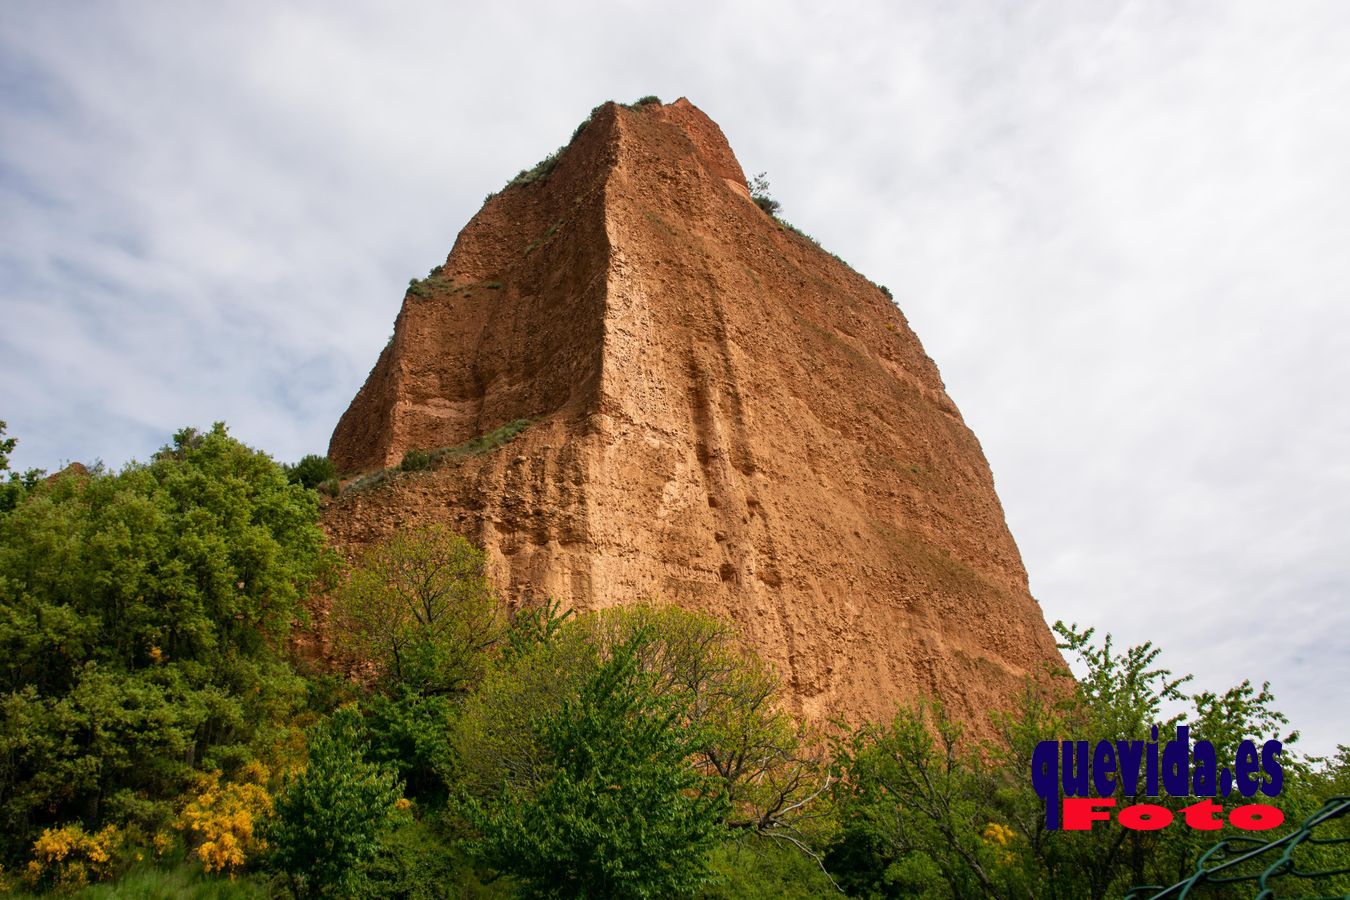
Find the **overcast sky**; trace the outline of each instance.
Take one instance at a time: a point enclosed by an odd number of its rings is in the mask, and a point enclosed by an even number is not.
[[[563,142],[602,100],[687,96],[721,124],[748,173],[766,170],[787,218],[894,293],[984,447],[1044,613],[1165,647],[1164,661],[1211,690],[1267,678],[1310,751],[1350,742],[1350,3],[1340,2],[919,2],[876,4],[607,4],[99,3],[5,0],[0,10],[0,411],[20,441],[15,467],[148,457],[179,426],[227,420],[236,436],[287,461],[326,447],[330,431],[386,342],[407,281],[441,261],[486,194]]]

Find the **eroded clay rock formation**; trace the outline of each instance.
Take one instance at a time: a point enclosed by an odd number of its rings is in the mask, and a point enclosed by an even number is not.
[[[582,610],[653,598],[729,617],[778,666],[799,709],[812,716],[886,717],[898,700],[921,694],[941,696],[957,716],[980,726],[989,709],[1006,706],[1026,676],[1060,660],[1005,522],[985,458],[901,312],[879,288],[803,237],[784,228],[752,201],[740,166],[717,125],[684,99],[670,105],[600,106],[551,168],[494,196],[463,230],[441,270],[409,290],[389,344],[332,436],[330,455],[345,474],[396,466],[408,450],[457,446],[519,419],[532,423],[510,443],[486,453],[449,455],[430,471],[398,475],[376,488],[348,490],[326,509],[326,526],[338,542],[358,545],[410,523],[445,522],[486,548],[495,580],[514,601],[549,593]]]

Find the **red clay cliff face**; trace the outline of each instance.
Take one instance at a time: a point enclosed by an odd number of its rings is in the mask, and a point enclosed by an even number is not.
[[[431,472],[402,474],[376,490],[350,490],[326,508],[326,526],[337,541],[351,546],[377,539],[404,524],[442,521],[486,548],[495,582],[515,601],[550,594],[581,610],[652,599],[729,617],[778,668],[798,709],[811,716],[884,717],[904,698],[933,694],[982,732],[988,709],[1006,707],[1025,679],[1061,662],[1002,514],[987,463],[904,316],[881,290],[809,241],[782,228],[751,201],[740,167],[718,126],[685,99],[673,104],[599,108],[546,177],[498,193],[465,228],[440,273],[407,294],[390,343],[334,432],[329,454],[347,474],[396,465],[407,450],[455,446],[519,418],[533,421],[514,441],[494,451],[450,460]]]

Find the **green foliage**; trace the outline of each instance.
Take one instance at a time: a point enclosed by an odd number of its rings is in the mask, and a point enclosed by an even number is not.
[[[1044,804],[1030,786],[1032,752],[1040,741],[1116,739],[1150,740],[1152,723],[1160,723],[1159,742],[1170,740],[1183,719],[1191,729],[1191,740],[1212,740],[1220,759],[1232,758],[1241,739],[1294,741],[1266,686],[1258,690],[1245,682],[1221,694],[1204,692],[1189,698],[1181,689],[1189,680],[1158,664],[1159,650],[1149,643],[1117,652],[1109,636],[1098,643],[1092,631],[1056,623],[1062,646],[1085,670],[1072,690],[1028,690],[1016,711],[994,716],[1000,739],[982,745],[961,739],[960,731],[935,704],[902,711],[890,724],[863,726],[840,745],[836,757],[842,776],[837,792],[842,828],[826,857],[827,867],[850,892],[863,896],[1116,897],[1135,884],[1171,884],[1190,874],[1195,858],[1221,836],[1179,826],[1147,833],[1107,824],[1083,833],[1044,829]],[[1279,804],[1292,823],[1313,810],[1334,787],[1286,749],[1281,760],[1288,776]],[[1146,800],[1177,810],[1193,799],[1165,796]],[[1116,800],[1121,807],[1137,801],[1117,785]],[[1214,800],[1226,809],[1247,801],[1235,796]],[[1306,858],[1316,862],[1317,847]]]
[[[531,424],[531,419],[517,419],[503,425],[492,431],[474,438],[463,444],[447,448],[442,448],[433,452],[433,461],[437,462],[444,458],[474,455],[496,449],[510,442]]]
[[[388,484],[402,472],[424,471],[435,468],[442,463],[495,450],[509,443],[531,424],[530,419],[517,419],[459,445],[431,450],[413,449],[406,451],[403,459],[398,467],[376,471],[355,480],[347,489],[353,491],[376,490]]]
[[[463,693],[480,681],[487,663],[486,654],[503,636],[505,623],[501,605],[486,579],[484,554],[443,526],[436,525],[396,532],[391,538],[368,548],[333,601],[334,643],[352,660],[374,662],[385,686],[426,695]]]
[[[649,105],[660,105],[661,101],[659,97],[655,95],[645,95],[632,103],[624,105],[629,109],[636,110]]]
[[[480,880],[469,861],[457,849],[447,845],[446,837],[430,822],[403,815],[395,818],[395,824],[382,838],[376,855],[363,865],[362,898],[399,898],[403,900],[439,900],[448,896],[460,898],[504,898],[518,896],[507,881],[502,879],[486,884]]]
[[[42,469],[31,469],[21,473],[11,471],[9,456],[17,445],[17,439],[13,437],[4,437],[8,424],[0,419],[0,515],[14,508],[26,493],[34,488],[46,474]]]
[[[421,279],[413,278],[409,280],[407,293],[418,298],[424,298],[432,296],[435,291],[450,283],[448,277],[444,271],[443,265],[438,265],[431,268],[427,276]]]
[[[728,824],[733,828],[801,837],[820,810],[816,800],[829,782],[821,745],[777,704],[779,683],[771,668],[740,643],[727,623],[673,607],[626,606],[564,620],[552,604],[519,616],[508,634],[506,653],[457,717],[455,738],[467,788],[483,796],[506,783],[522,786],[537,780],[540,753],[532,722],[557,711],[607,655],[643,635],[635,653],[651,691],[686,711],[690,728],[689,765],[713,778],[730,802]]]
[[[754,176],[747,185],[750,191],[752,200],[767,214],[776,218],[782,204],[771,197],[770,192],[770,187],[766,172],[761,172]]]
[[[323,557],[315,494],[288,482],[281,466],[234,440],[219,423],[207,434],[186,428],[148,464],[132,464],[118,474],[70,474],[36,485],[0,521],[0,833],[0,853],[12,861],[44,826],[80,820],[89,830],[109,822],[156,828],[172,813],[171,802],[197,767],[231,770],[286,734],[287,720],[303,697],[303,686],[277,654]]]
[[[7,424],[4,420],[0,420],[0,473],[4,473],[10,471],[9,454],[12,453],[17,444],[17,439],[12,437],[4,437],[7,430]]]
[[[555,601],[516,616],[501,659],[455,719],[455,748],[461,768],[462,790],[489,806],[505,795],[529,796],[551,777],[553,755],[542,745],[537,722],[557,715],[576,700],[595,671],[621,651],[634,655],[645,691],[656,701],[680,710],[685,727],[684,765],[700,777],[699,795],[724,802],[723,825],[742,833],[771,835],[797,854],[821,842],[829,826],[824,792],[830,783],[820,745],[777,705],[778,681],[770,669],[740,643],[727,623],[671,607],[628,606],[570,618],[558,615]]]
[[[712,854],[710,865],[715,880],[698,895],[706,900],[808,900],[839,895],[839,889],[816,861],[786,843],[768,838],[761,837],[754,840],[727,841]]]
[[[537,647],[551,643],[560,633],[564,625],[573,615],[573,610],[562,610],[560,600],[550,596],[538,604],[520,607],[512,616],[506,636],[505,651],[507,661],[524,656]]]
[[[531,723],[547,762],[538,783],[522,790],[508,785],[490,805],[469,798],[460,808],[482,835],[471,848],[490,866],[517,877],[534,895],[556,897],[670,897],[690,894],[711,879],[706,858],[719,837],[727,800],[686,763],[696,731],[681,726],[687,709],[650,689],[650,676],[643,672],[639,658],[650,638],[642,632],[620,645],[588,675],[576,695]]]
[[[568,146],[564,145],[550,154],[530,169],[523,169],[505,185],[505,189],[532,184],[537,181],[546,180]],[[581,129],[579,128],[575,134],[579,134]]]
[[[112,882],[90,886],[71,895],[74,900],[192,900],[263,900],[273,895],[264,880],[256,877],[219,878],[207,875],[197,866],[182,861],[171,867],[142,864]]]
[[[299,484],[309,489],[318,489],[324,483],[336,479],[338,474],[334,465],[328,457],[315,454],[309,454],[304,457],[296,464],[286,469],[288,480],[292,483]]]
[[[687,709],[690,723],[698,737],[692,746],[694,766],[716,778],[730,803],[729,827],[796,839],[812,831],[820,809],[816,801],[829,783],[823,745],[778,705],[779,681],[772,669],[752,651],[742,645],[729,623],[671,606],[635,605],[603,611],[579,621],[577,626],[588,642],[603,649],[627,642],[640,633],[651,635],[642,645],[641,663],[657,694],[670,697]]]
[[[362,703],[369,743],[366,758],[397,772],[405,787],[405,795],[429,808],[440,808],[448,798],[448,787],[456,776],[457,762],[450,741],[451,721],[455,710],[446,696],[427,696],[399,687],[392,695],[374,694]]]
[[[940,706],[932,704],[901,711],[889,725],[872,725],[856,731],[837,753],[843,773],[843,802],[852,814],[850,829],[855,854],[860,843],[880,849],[888,869],[875,880],[909,893],[922,887],[911,875],[924,872],[923,882],[941,880],[955,896],[1008,896],[1010,874],[997,856],[1002,848],[991,848],[983,836],[984,829],[998,816],[979,776],[977,761],[961,753],[961,728],[946,718]],[[857,883],[859,873],[850,873],[849,881]]]
[[[419,449],[409,449],[405,454],[399,466],[400,470],[406,472],[427,470],[431,467],[431,456],[428,451]]]
[[[402,791],[392,771],[364,759],[365,744],[356,714],[340,710],[315,728],[310,739],[308,764],[303,772],[287,781],[275,801],[275,817],[265,832],[270,846],[269,863],[287,876],[291,889],[298,896],[363,896],[364,866],[380,853],[382,839],[389,829]]]

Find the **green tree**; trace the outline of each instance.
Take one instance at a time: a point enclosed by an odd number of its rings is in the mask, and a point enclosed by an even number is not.
[[[887,896],[1016,897],[1002,847],[984,837],[988,824],[997,819],[992,798],[981,785],[979,763],[962,748],[962,728],[947,718],[940,704],[933,702],[901,710],[889,724],[869,724],[851,735],[836,754],[842,770],[842,803],[848,815],[847,843],[828,857],[836,866],[860,851],[871,851],[877,869],[870,881]],[[866,883],[858,872],[840,872],[846,883]]]
[[[10,461],[9,457],[18,443],[16,438],[4,436],[7,429],[7,423],[0,419],[0,513],[4,513],[16,506],[25,493],[36,485],[46,473],[41,469],[31,469],[23,473],[10,471]]]
[[[1240,739],[1295,741],[1266,686],[1259,690],[1245,682],[1222,693],[1201,692],[1191,698],[1181,690],[1191,676],[1177,676],[1159,663],[1160,649],[1148,643],[1118,651],[1109,635],[1098,641],[1093,630],[1056,623],[1062,649],[1078,662],[1083,675],[1073,685],[1031,684],[1014,710],[993,715],[998,739],[981,744],[966,740],[935,704],[904,711],[889,723],[863,726],[842,743],[837,758],[842,777],[837,792],[843,827],[826,860],[838,879],[864,896],[1101,898],[1120,895],[1136,884],[1171,884],[1190,874],[1196,857],[1219,839],[1218,834],[1178,826],[1140,832],[1106,822],[1088,831],[1047,830],[1044,803],[1029,784],[1034,749],[1043,741],[1152,740],[1155,723],[1160,744],[1173,739],[1183,721],[1191,728],[1190,740],[1212,740],[1220,759],[1232,759]],[[1196,801],[1188,797],[1147,798],[1126,794],[1118,778],[1115,795],[1118,807],[1141,801],[1177,809]],[[1282,759],[1292,787],[1309,773],[1305,763],[1286,752]],[[1289,811],[1309,806],[1287,789],[1280,804]],[[1226,809],[1247,801],[1235,795],[1214,800]]]
[[[781,203],[773,198],[770,193],[770,187],[766,172],[761,172],[754,176],[752,180],[748,182],[747,186],[750,191],[752,200],[768,215],[776,217],[781,208]]]
[[[532,615],[518,615],[507,642],[507,651],[457,719],[457,744],[470,786],[493,791],[505,779],[529,779],[539,757],[531,721],[556,709],[592,671],[595,661],[640,633],[645,635],[637,659],[654,693],[683,706],[696,738],[690,743],[690,765],[716,779],[731,802],[729,826],[785,839],[800,839],[818,810],[815,801],[829,782],[822,744],[780,707],[780,682],[770,667],[739,640],[729,623],[678,608],[635,604],[563,619],[543,608]]]
[[[271,865],[286,875],[292,891],[298,897],[363,896],[364,868],[380,851],[402,791],[392,770],[366,761],[359,717],[352,711],[341,709],[315,727],[310,736],[308,765],[302,773],[287,780],[275,801],[275,817],[267,828]]]
[[[308,454],[293,466],[287,467],[287,476],[290,481],[301,485],[309,489],[318,489],[321,484],[336,479],[338,475],[334,464],[328,457],[315,454]]]
[[[451,699],[443,695],[426,696],[406,689],[397,689],[392,693],[375,693],[363,699],[361,705],[370,746],[366,758],[395,770],[404,783],[406,795],[431,808],[443,807],[448,797],[449,786],[456,777],[458,768],[450,738],[455,708]]]
[[[461,804],[467,818],[482,836],[471,847],[488,865],[517,877],[533,895],[553,897],[639,898],[689,895],[709,880],[708,854],[724,834],[721,824],[726,812],[726,799],[688,764],[694,730],[686,728],[687,709],[652,690],[651,676],[643,672],[639,659],[651,637],[641,632],[616,647],[594,669],[577,694],[534,722],[539,748],[547,756],[537,784],[526,787],[506,786],[491,803],[470,799]]]
[[[12,437],[4,437],[7,430],[7,424],[4,420],[0,420],[0,473],[6,473],[10,470],[9,455],[17,445],[17,439]]]
[[[353,660],[374,662],[386,689],[407,689],[425,696],[464,693],[479,682],[487,665],[487,652],[501,640],[505,631],[504,609],[486,579],[484,553],[443,526],[435,525],[396,532],[392,537],[366,549],[333,603],[334,638],[339,650]]]
[[[159,827],[195,768],[231,769],[283,737],[287,720],[303,697],[303,686],[278,652],[321,561],[323,536],[317,525],[317,497],[290,483],[275,462],[229,437],[222,424],[207,433],[183,430],[147,464],[131,464],[119,473],[73,472],[33,485],[0,520],[0,833],[0,853],[13,860],[43,827],[79,820],[90,830],[109,821]]]

